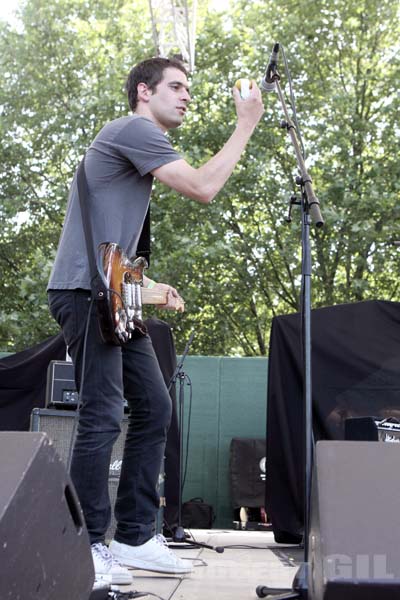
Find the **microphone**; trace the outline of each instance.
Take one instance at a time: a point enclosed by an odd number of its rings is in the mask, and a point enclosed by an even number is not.
[[[271,92],[275,91],[275,80],[274,76],[276,71],[278,55],[279,53],[279,43],[275,43],[275,44],[271,53],[270,59],[267,67],[265,75],[261,81],[260,87],[263,91],[267,92]]]

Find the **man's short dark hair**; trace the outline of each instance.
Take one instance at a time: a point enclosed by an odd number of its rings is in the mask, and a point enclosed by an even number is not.
[[[156,87],[161,81],[163,77],[163,73],[166,68],[175,68],[180,70],[187,76],[188,74],[182,62],[174,58],[165,58],[157,57],[149,59],[143,61],[131,69],[126,84],[126,89],[128,96],[129,105],[132,111],[135,111],[137,104],[137,85],[140,83],[144,83],[153,91],[155,91]]]

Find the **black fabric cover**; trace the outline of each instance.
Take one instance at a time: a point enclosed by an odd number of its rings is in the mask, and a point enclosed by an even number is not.
[[[312,380],[313,426],[315,439],[344,440],[344,423],[348,417],[373,416],[379,419],[390,417],[400,418],[400,303],[384,301],[367,301],[313,310],[311,319],[312,335]],[[268,401],[267,414],[267,458],[268,484],[266,506],[277,542],[300,542],[303,526],[304,492],[304,438],[300,314],[275,317],[272,324],[269,357]]]
[[[62,333],[51,337],[37,345],[18,353],[0,359],[0,430],[19,431],[28,431],[31,411],[35,407],[45,407],[45,401],[47,369],[50,360],[65,360],[66,354],[66,349]]]

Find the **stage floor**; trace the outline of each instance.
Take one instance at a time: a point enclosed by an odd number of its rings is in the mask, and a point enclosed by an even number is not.
[[[224,554],[207,549],[199,549],[180,547],[174,550],[180,557],[193,560],[195,565],[194,571],[189,575],[175,577],[137,570],[133,570],[134,582],[129,586],[119,586],[119,590],[123,592],[133,591],[148,592],[156,595],[164,600],[225,600],[243,600],[257,598],[256,587],[260,585],[267,585],[271,587],[290,587],[304,552],[297,546],[282,545],[274,542],[273,533],[268,531],[198,530],[190,530],[196,540],[215,546],[225,546]]]

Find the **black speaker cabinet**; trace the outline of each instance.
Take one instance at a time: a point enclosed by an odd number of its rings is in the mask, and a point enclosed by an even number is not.
[[[247,507],[265,507],[266,455],[266,439],[238,438],[232,438],[230,446],[230,458],[229,462],[231,493],[231,501],[234,508]]]
[[[30,431],[43,431],[47,433],[63,462],[67,466],[76,412],[53,409],[42,409],[36,408],[32,410]],[[109,491],[111,506],[114,507],[116,500],[125,441],[128,423],[128,417],[124,416],[121,428],[121,433],[114,445],[111,459],[109,475]],[[157,532],[161,532],[163,521],[163,509],[164,499],[162,498],[162,504],[156,520],[155,528]],[[114,511],[112,509],[112,520],[106,534],[106,540],[110,540],[113,538],[116,526],[114,515]],[[163,469],[161,469],[159,484],[159,491],[161,496],[163,496],[163,490],[164,478]]]
[[[13,432],[0,432],[0,598],[31,600],[88,600],[94,581],[94,571],[88,535],[75,491],[64,466],[45,433]]]
[[[309,542],[309,599],[314,600],[396,600],[400,597],[400,444],[342,441],[322,441],[317,443],[316,448],[311,506],[311,522]]]

